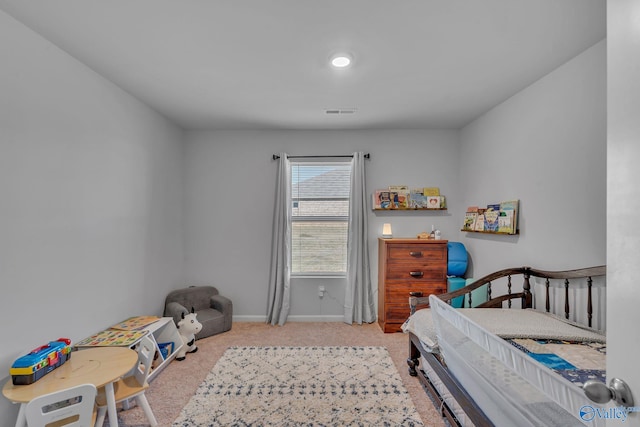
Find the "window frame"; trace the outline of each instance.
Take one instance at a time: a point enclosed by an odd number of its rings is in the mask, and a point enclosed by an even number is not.
[[[339,160],[297,159],[290,162],[291,174],[291,193],[289,202],[292,210],[291,219],[291,235],[290,248],[291,270],[290,274],[292,278],[344,278],[347,274],[347,253],[349,218],[350,188],[350,179],[352,172],[352,166],[350,161]],[[294,270],[294,223],[312,223],[314,222],[321,223],[337,222],[346,224],[345,238],[343,247],[344,255],[342,262],[344,267],[343,271],[297,271]],[[300,174],[297,175],[297,181],[294,181],[294,168],[299,167],[321,167],[324,166],[341,166],[348,167],[349,171],[349,177],[346,188],[347,192],[347,197],[341,197],[337,196],[322,198],[305,196],[298,198],[299,194],[294,194],[294,186],[300,182]],[[346,215],[294,215],[295,208],[296,203],[298,208],[301,201],[342,201],[346,202]]]

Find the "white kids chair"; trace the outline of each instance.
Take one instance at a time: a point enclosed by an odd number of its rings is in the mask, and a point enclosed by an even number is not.
[[[155,346],[153,340],[146,335],[138,344],[137,350],[138,354],[138,363],[134,369],[133,375],[126,376],[115,383],[114,388],[115,399],[116,403],[135,398],[138,404],[143,410],[151,426],[156,427],[158,424],[145,395],[145,390],[149,387],[147,380],[151,367],[155,353]],[[96,400],[98,407],[98,412],[95,427],[102,427],[104,420],[107,409],[107,402],[104,388],[99,388]]]
[[[30,401],[27,405],[25,409],[26,420],[28,427],[43,427],[52,425],[70,427],[93,427],[95,411],[95,400],[97,392],[96,387],[92,384],[84,384],[48,394],[46,394],[38,397]]]

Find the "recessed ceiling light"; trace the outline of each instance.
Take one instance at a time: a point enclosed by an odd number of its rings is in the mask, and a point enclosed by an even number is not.
[[[351,63],[352,60],[350,56],[345,54],[338,54],[340,55],[336,55],[331,58],[331,63],[333,67],[338,68],[343,68],[348,67]]]

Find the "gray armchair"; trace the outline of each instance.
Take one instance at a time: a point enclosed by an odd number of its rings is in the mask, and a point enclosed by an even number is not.
[[[164,316],[173,318],[176,324],[180,321],[183,312],[185,314],[190,313],[192,306],[197,314],[197,319],[202,325],[202,330],[197,334],[196,339],[202,338],[221,333],[230,330],[232,325],[232,304],[231,300],[225,297],[221,296],[216,288],[212,286],[190,286],[190,287],[172,291],[167,296],[165,302]]]

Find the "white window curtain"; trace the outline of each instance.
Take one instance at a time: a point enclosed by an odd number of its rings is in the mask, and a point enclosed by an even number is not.
[[[282,325],[286,322],[290,306],[290,286],[291,264],[290,252],[291,234],[291,189],[290,164],[287,153],[279,153],[279,159],[273,224],[271,265],[268,300],[267,323]]]
[[[365,186],[365,172],[364,168],[365,154],[357,151],[353,156],[352,162],[348,236],[347,249],[347,280],[344,309],[344,322],[350,324],[371,323],[375,321],[375,308],[372,285],[370,275],[369,250],[368,252],[367,197]]]

